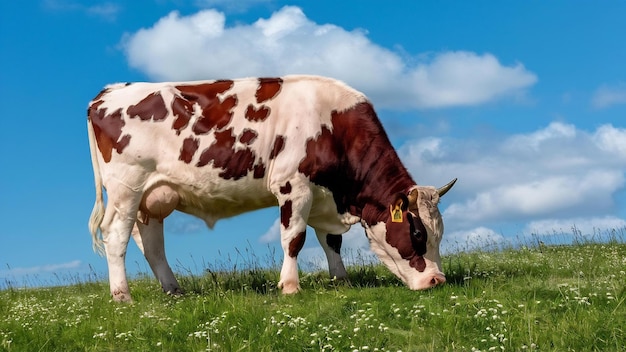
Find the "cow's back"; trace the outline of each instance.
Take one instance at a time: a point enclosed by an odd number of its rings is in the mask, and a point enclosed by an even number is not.
[[[275,200],[270,191],[272,185],[282,184],[297,173],[299,163],[306,157],[306,142],[319,135],[324,127],[332,131],[331,116],[366,100],[362,94],[335,80],[310,76],[287,76],[283,78],[256,78],[233,80],[186,82],[119,84],[107,87],[90,104],[89,117],[94,129],[105,188],[108,182],[127,182],[129,187],[147,190],[156,185],[166,183],[172,185],[181,195],[181,210],[206,218],[210,215],[216,219],[275,204]],[[130,169],[133,177],[128,179]]]

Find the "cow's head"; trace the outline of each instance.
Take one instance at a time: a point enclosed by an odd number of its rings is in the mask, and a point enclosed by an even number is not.
[[[367,236],[372,250],[390,270],[396,275],[412,290],[419,290],[433,287],[446,281],[442,268],[439,248],[444,228],[442,218],[437,206],[440,198],[455,184],[456,179],[439,189],[429,186],[414,186],[407,195],[399,193],[392,197],[385,221],[380,222],[373,226],[365,226]]]

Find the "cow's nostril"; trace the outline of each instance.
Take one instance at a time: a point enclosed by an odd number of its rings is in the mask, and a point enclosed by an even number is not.
[[[441,276],[433,276],[430,282],[432,286],[436,286],[445,283],[446,281],[445,277]]]

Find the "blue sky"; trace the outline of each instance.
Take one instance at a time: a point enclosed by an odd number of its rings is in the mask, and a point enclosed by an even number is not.
[[[55,284],[62,278],[106,274],[106,261],[92,252],[87,222],[94,200],[94,186],[87,140],[85,111],[88,103],[105,84],[117,82],[230,78],[305,73],[336,76],[370,96],[399,154],[419,184],[442,185],[455,176],[460,180],[440,205],[446,226],[444,250],[488,242],[525,241],[535,234],[571,233],[574,225],[583,235],[626,228],[625,174],[626,162],[626,47],[622,42],[626,34],[625,1],[518,1],[412,2],[314,1],[223,1],[197,0],[111,1],[35,0],[0,3],[0,102],[4,108],[0,133],[0,287],[6,283]],[[219,222],[213,231],[206,229],[201,221],[178,213],[166,220],[166,248],[171,265],[194,270],[216,262],[243,263],[240,253],[252,250],[262,259],[271,247],[279,252],[276,209],[268,209]],[[365,251],[367,244],[362,229],[356,225],[346,236],[345,247]],[[126,261],[130,272],[149,269],[132,243]],[[305,259],[320,258],[321,250],[311,234],[302,254]]]

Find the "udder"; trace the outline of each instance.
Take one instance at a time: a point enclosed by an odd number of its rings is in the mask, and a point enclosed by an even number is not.
[[[161,221],[173,212],[179,204],[180,198],[179,194],[167,184],[161,184],[163,185],[158,185],[150,189],[144,193],[140,206],[140,213],[138,217],[140,221],[147,223],[149,217]]]

